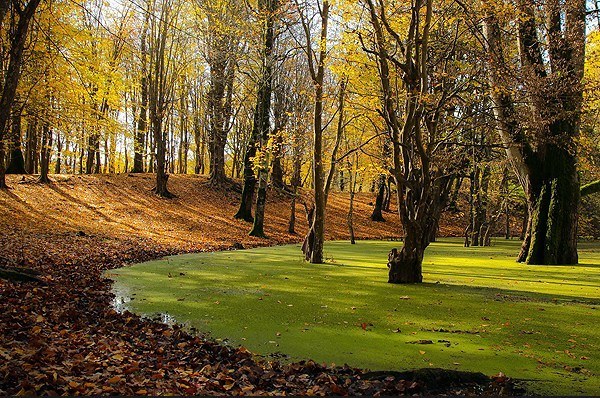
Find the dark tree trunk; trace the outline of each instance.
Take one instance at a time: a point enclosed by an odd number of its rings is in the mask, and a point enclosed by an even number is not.
[[[99,146],[99,139],[96,134],[91,134],[88,140],[87,156],[86,163],[86,174],[93,174],[96,170],[96,149],[97,143]],[[99,162],[99,155],[98,160]]]
[[[295,217],[296,207],[296,202],[297,188],[294,187],[294,194],[291,201],[291,206],[289,222],[288,227],[288,233],[292,234],[296,234],[295,229],[296,215]]]
[[[305,256],[305,260],[311,262],[312,257],[316,239],[315,234],[314,226],[315,208],[314,204],[309,210],[305,203],[305,208],[307,220],[309,228],[302,245],[302,250]]]
[[[429,242],[423,242],[421,238],[425,233],[407,228],[404,245],[400,252],[394,249],[388,254],[388,262],[389,274],[388,283],[401,284],[422,283],[422,263],[425,250]]]
[[[383,210],[386,212],[390,212],[390,207],[392,195],[391,186],[393,177],[392,176],[388,176],[386,184],[386,189],[383,204]]]
[[[37,150],[37,120],[33,119],[29,119],[27,124],[26,137],[26,148],[25,169],[27,174],[35,174],[35,162]]]
[[[555,147],[548,155],[550,160],[546,162],[542,169],[535,171],[539,178],[532,178],[529,191],[529,217],[526,236],[524,241],[519,260],[533,265],[572,264],[578,264],[577,243],[577,233],[578,205],[580,197],[579,179],[576,168],[576,160],[569,152]]]
[[[505,201],[505,239],[508,240],[511,238],[510,221],[509,202],[507,198]]]
[[[138,119],[137,130],[134,139],[134,160],[132,173],[144,173],[144,157],[145,139],[147,127],[148,88],[147,76],[143,68],[143,75],[141,79],[141,96],[140,113]],[[142,54],[145,54],[145,34],[142,38]]]
[[[1,139],[0,142],[0,189],[5,189],[7,188],[5,176],[5,156],[4,143]]]
[[[40,172],[40,176],[38,180],[41,183],[49,183],[50,181],[48,174],[49,170],[51,152],[52,142],[52,131],[47,124],[44,124],[42,134],[41,153]]]
[[[377,195],[374,208],[371,216],[371,220],[379,222],[386,222],[382,214],[384,198],[385,194],[386,186],[386,182],[387,178],[384,174],[380,175],[378,188]]]
[[[13,2],[19,17],[14,32],[10,36],[9,62],[5,73],[4,73],[2,93],[0,99],[0,189],[6,188],[5,175],[5,159],[4,140],[18,84],[21,74],[21,69],[23,58],[23,54],[27,38],[30,23],[41,0],[31,0],[21,9],[21,3]],[[6,3],[0,9],[3,19],[7,9]]]
[[[282,153],[281,148],[283,144],[281,135],[278,135],[276,139],[276,146],[275,151],[273,155],[274,156],[272,164],[272,173],[271,180],[274,187],[283,189],[285,186],[283,175],[282,157]]]
[[[169,176],[166,171],[166,144],[164,135],[162,131],[162,123],[158,120],[153,120],[153,124],[154,136],[156,144],[156,185],[153,190],[156,195],[165,198],[173,198],[174,196],[167,188]]]
[[[21,117],[20,112],[14,112],[12,117],[11,136],[11,146],[10,161],[8,166],[6,170],[6,174],[27,174],[25,167],[25,161],[21,145]]]
[[[301,179],[301,175],[302,159],[298,143],[295,141],[293,149],[293,172],[291,180],[291,184],[293,191],[293,195],[291,203],[291,208],[290,219],[288,228],[288,232],[295,235],[296,207],[296,203],[298,192],[298,188],[302,183]]]
[[[56,134],[57,153],[54,173],[57,174],[61,174],[62,158],[62,142],[61,137],[59,133]]]
[[[254,174],[253,164],[251,159],[256,155],[256,147],[253,145],[247,148],[244,160],[244,182],[241,199],[240,206],[237,213],[234,216],[235,219],[240,219],[249,222],[253,222],[252,209],[255,188],[256,186],[256,178]]]
[[[470,177],[471,185],[470,191],[471,193],[471,210],[470,214],[471,224],[471,246],[479,246],[479,236],[480,228],[482,223],[481,214],[481,207],[480,184],[480,175],[481,169],[476,165],[474,165],[475,170],[471,174],[471,179]]]
[[[451,196],[450,197],[450,201],[448,206],[448,210],[455,213],[460,211],[459,207],[458,206],[458,199],[460,191],[460,189],[465,178],[461,177],[457,177],[455,183],[453,187]]]
[[[327,55],[327,40],[329,9],[330,5],[328,1],[324,0],[320,11],[321,23],[319,47],[321,48],[319,52],[318,60],[314,60],[309,37],[306,48],[310,61],[310,67],[315,93],[315,97],[313,125],[313,156],[312,161],[314,192],[314,206],[309,219],[310,228],[303,244],[303,252],[307,260],[313,264],[323,264],[324,229],[326,199],[323,158],[323,112],[324,90],[323,85],[325,74],[325,62]]]
[[[262,226],[256,227],[256,223],[261,224],[264,220],[264,214],[258,216],[260,220],[255,220],[252,215],[252,209],[253,197],[257,181],[254,168],[254,157],[256,156],[258,147],[261,142],[265,143],[268,138],[270,119],[269,111],[271,106],[272,84],[273,79],[272,74],[271,57],[274,43],[273,18],[273,7],[277,1],[271,0],[262,0],[258,3],[262,11],[269,14],[266,18],[265,23],[262,74],[258,89],[257,100],[254,113],[253,127],[244,158],[244,184],[239,208],[234,217],[249,222],[255,221],[255,225],[250,234],[256,236],[263,234],[262,230]],[[261,194],[261,186],[258,193],[265,198],[257,198],[257,212],[259,211],[258,206],[260,201],[262,206],[261,210],[264,212],[264,205],[263,200],[266,200],[266,187]]]
[[[264,227],[264,219],[266,200],[266,182],[259,184],[265,186],[260,186],[257,193],[256,206],[256,216],[254,219],[253,227],[249,234],[251,236],[265,238]]]
[[[353,178],[351,169],[349,171],[350,179],[349,183],[350,193],[350,200],[348,213],[347,218],[347,223],[349,231],[350,241],[351,244],[356,244],[355,237],[354,227],[353,222],[354,207],[355,191],[355,184],[356,186],[355,180],[356,176]]]
[[[210,66],[211,82],[208,97],[208,104],[210,115],[210,126],[209,149],[210,170],[209,179],[210,184],[214,186],[221,186],[228,181],[225,170],[225,148],[230,122],[232,107],[233,86],[235,73],[235,62],[231,59],[231,55],[222,53],[226,49],[219,49],[217,57]]]

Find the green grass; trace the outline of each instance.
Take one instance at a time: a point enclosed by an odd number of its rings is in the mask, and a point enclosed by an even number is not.
[[[127,304],[131,310],[146,314],[167,313],[178,321],[236,345],[242,345],[259,354],[283,353],[293,360],[312,358],[320,362],[350,365],[375,370],[394,370],[434,367],[482,372],[491,375],[501,372],[524,381],[529,393],[600,395],[600,341],[598,308],[600,304],[600,244],[585,243],[580,246],[580,266],[525,266],[514,262],[520,242],[497,240],[491,248],[463,248],[461,240],[443,239],[428,248],[424,263],[424,283],[419,285],[387,285],[386,253],[398,242],[362,241],[353,246],[345,242],[331,242],[326,245],[327,265],[304,264],[298,245],[229,252],[194,254],[171,257],[113,271],[116,292],[135,299]],[[431,340],[434,344],[410,344],[419,340]]]

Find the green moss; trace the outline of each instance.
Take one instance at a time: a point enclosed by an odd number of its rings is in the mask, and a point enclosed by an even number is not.
[[[312,358],[320,362],[345,364],[376,370],[398,370],[431,366],[496,374],[500,372],[524,380],[529,391],[544,394],[600,394],[600,347],[598,307],[600,303],[600,245],[585,243],[580,251],[581,266],[526,266],[515,262],[520,241],[495,241],[493,247],[463,248],[460,239],[443,239],[427,248],[423,266],[425,283],[418,285],[392,285],[387,283],[386,252],[402,243],[361,241],[356,246],[345,242],[327,242],[325,250],[328,264],[314,265],[303,262],[299,245],[229,252],[194,254],[167,258],[113,271],[116,290],[134,298],[128,305],[134,311],[147,314],[167,313],[179,321],[235,345],[242,345],[259,354],[284,353],[292,360]],[[419,340],[431,340],[434,344],[410,344]]]

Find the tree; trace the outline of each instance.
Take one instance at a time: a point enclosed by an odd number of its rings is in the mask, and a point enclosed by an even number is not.
[[[530,264],[574,264],[578,262],[577,245],[577,226],[580,191],[577,169],[577,139],[579,135],[583,95],[582,82],[584,68],[586,0],[568,0],[561,2],[551,0],[542,5],[544,14],[549,18],[545,42],[539,38],[539,17],[532,3],[519,1],[512,13],[517,16],[514,26],[519,45],[517,50],[520,62],[513,73],[512,67],[507,60],[508,52],[502,36],[502,23],[498,14],[506,15],[504,3],[484,2],[484,34],[489,63],[489,80],[499,134],[506,148],[507,155],[524,189],[527,199],[529,216],[526,235],[518,260]],[[519,87],[529,107],[518,106],[515,87]],[[510,76],[518,76],[515,81]]]
[[[327,57],[327,41],[330,5],[328,0],[318,1],[318,13],[321,21],[319,39],[317,43],[317,54],[313,48],[312,35],[309,20],[300,4],[295,0],[299,12],[304,34],[303,49],[307,57],[309,72],[312,79],[315,93],[314,106],[313,135],[313,173],[314,195],[314,207],[310,213],[309,221],[310,227],[302,247],[306,260],[314,264],[319,264],[323,262],[324,225],[326,200],[325,193],[323,159],[323,101],[325,69],[325,64]]]
[[[261,27],[261,35],[263,42],[263,46],[261,50],[261,70],[259,79],[252,131],[246,150],[244,158],[244,182],[239,210],[234,217],[249,222],[254,222],[254,226],[249,235],[256,236],[264,236],[262,225],[264,220],[264,209],[266,194],[266,182],[263,175],[268,171],[268,164],[265,171],[264,158],[255,163],[254,159],[257,155],[257,150],[261,148],[260,156],[266,157],[265,151],[270,129],[270,121],[271,99],[273,87],[273,59],[275,14],[277,10],[279,0],[259,0],[258,9],[258,17]],[[257,212],[261,212],[257,221],[252,215],[252,204],[257,180],[255,175],[258,171],[260,184],[257,200]]]
[[[149,10],[146,10],[140,41],[141,72],[140,81],[140,107],[137,123],[137,128],[134,141],[134,160],[132,173],[144,173],[144,157],[145,139],[147,131],[148,89],[148,51],[147,46],[148,34],[148,30],[150,14]]]
[[[4,140],[16,93],[22,68],[23,56],[27,38],[27,34],[32,20],[39,4],[41,0],[31,0],[24,5],[19,2],[15,1],[11,3],[16,15],[14,28],[9,37],[9,62],[7,70],[2,80],[2,91],[0,99],[0,189],[6,188],[5,175],[5,163]],[[5,15],[9,8],[8,1],[3,1],[0,10],[0,23],[4,22]]]
[[[227,181],[225,170],[225,148],[229,131],[232,126],[234,81],[237,68],[238,52],[242,32],[234,27],[242,16],[240,5],[231,0],[223,0],[212,2],[202,2],[201,6],[205,10],[206,20],[204,33],[206,42],[205,57],[210,69],[210,79],[207,102],[208,110],[209,136],[210,184],[217,187],[223,186]]]
[[[158,195],[165,198],[175,197],[167,188],[168,179],[166,159],[167,131],[166,124],[167,114],[172,108],[176,83],[179,79],[186,62],[181,50],[185,47],[186,43],[181,31],[173,31],[172,26],[176,25],[184,4],[175,0],[161,0],[154,4],[150,30],[151,38],[149,53],[150,77],[148,86],[149,102],[149,118],[151,123],[154,141],[156,148],[156,185],[153,191]]]
[[[393,173],[396,181],[398,209],[405,233],[404,244],[400,252],[393,251],[389,259],[389,283],[422,283],[422,264],[424,252],[437,231],[439,218],[446,206],[457,166],[455,151],[451,143],[453,128],[442,129],[443,124],[457,117],[457,103],[461,92],[468,91],[473,71],[461,70],[462,59],[467,57],[459,47],[460,31],[460,21],[452,17],[452,10],[436,9],[437,21],[435,27],[433,22],[434,7],[433,0],[418,0],[411,3],[410,14],[404,37],[387,16],[389,10],[382,1],[377,6],[373,0],[366,0],[373,33],[373,49],[364,45],[364,49],[375,58],[378,64],[383,106],[382,115],[390,132],[393,152]],[[392,79],[397,77],[401,79],[403,86],[402,90],[396,89]],[[436,33],[435,46],[432,37]]]
[[[257,165],[258,179],[258,189],[256,203],[256,212],[253,227],[250,232],[250,236],[265,237],[264,230],[264,219],[266,200],[266,192],[270,162],[268,156],[270,151],[269,144],[270,118],[271,98],[273,82],[273,60],[272,56],[275,37],[274,33],[276,13],[279,6],[279,0],[259,0],[259,13],[263,15],[262,19],[264,26],[264,48],[262,69],[263,73],[260,83],[261,86],[258,91],[256,113],[254,124],[258,124],[258,128],[254,128],[258,134],[259,141],[255,143],[260,145],[261,155],[255,163]]]

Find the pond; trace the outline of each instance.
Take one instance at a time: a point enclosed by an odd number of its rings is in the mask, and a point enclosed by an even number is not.
[[[600,338],[598,334],[600,295],[600,244],[582,243],[579,266],[526,266],[514,262],[520,242],[499,240],[487,248],[463,248],[461,239],[443,239],[428,247],[424,264],[424,283],[419,285],[391,285],[387,283],[386,253],[399,242],[359,241],[356,246],[345,242],[327,242],[325,250],[328,264],[314,265],[303,262],[299,245],[175,256],[111,271],[109,277],[114,280],[115,307],[150,316],[160,315],[165,322],[177,321],[228,344],[241,345],[260,355],[290,360],[313,359],[319,362],[343,364],[376,370],[400,370],[429,367],[482,372],[491,375],[501,372],[526,381],[529,391],[544,394],[594,395],[600,393]]]

